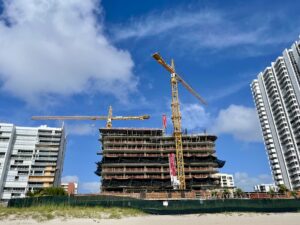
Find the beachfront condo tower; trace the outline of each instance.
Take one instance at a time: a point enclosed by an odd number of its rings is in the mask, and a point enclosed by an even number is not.
[[[258,114],[263,135],[265,146],[274,180],[277,185],[283,184],[291,190],[300,190],[300,131],[300,41],[296,41],[290,49],[285,49],[282,54],[263,71],[259,73],[257,78],[251,83],[251,88],[255,104]]]

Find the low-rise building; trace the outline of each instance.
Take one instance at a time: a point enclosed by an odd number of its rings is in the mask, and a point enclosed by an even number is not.
[[[217,173],[219,174],[215,174],[219,177],[220,181],[220,184],[221,188],[228,189],[234,189],[235,187],[233,175],[229,174],[221,173]]]
[[[272,190],[276,192],[278,191],[278,187],[274,184],[258,184],[260,185],[255,185],[254,187],[254,191],[257,192],[268,192]]]
[[[65,189],[64,190],[70,195],[73,195],[78,193],[78,183],[74,182],[63,182],[65,183],[61,183],[61,187]]]

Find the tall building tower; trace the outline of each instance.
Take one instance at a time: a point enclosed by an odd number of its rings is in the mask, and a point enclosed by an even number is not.
[[[277,185],[283,184],[291,190],[300,190],[300,171],[299,167],[300,161],[300,41],[296,41],[290,49],[286,49],[280,57],[262,72],[258,74],[258,78],[253,81],[251,85],[252,92],[256,107],[258,113],[267,153],[274,180]]]
[[[0,123],[0,199],[7,200],[11,198],[21,197],[25,197],[27,191],[32,191],[46,187],[56,186],[60,186],[61,175],[63,166],[65,147],[65,139],[64,128],[51,128],[46,126],[34,127],[21,127],[5,123]]]

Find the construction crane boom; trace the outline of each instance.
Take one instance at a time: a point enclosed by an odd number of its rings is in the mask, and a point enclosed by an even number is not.
[[[109,109],[108,116],[31,116],[32,120],[105,120],[107,121],[106,126],[106,128],[111,128],[112,126],[112,120],[145,120],[150,118],[150,116],[149,115],[133,116],[113,116],[112,113],[112,108],[110,105]]]
[[[184,164],[184,159],[182,142],[181,119],[180,106],[179,102],[178,89],[178,81],[203,104],[206,104],[205,100],[186,82],[178,75],[175,71],[174,61],[172,59],[171,65],[168,65],[164,60],[159,54],[160,53],[156,53],[152,55],[155,60],[164,67],[167,71],[171,73],[171,81],[172,99],[171,103],[172,113],[172,121],[174,129],[173,133],[175,141],[176,154],[177,170],[177,174],[179,181],[179,189],[183,190],[186,189],[185,175]]]
[[[106,120],[107,118],[107,116],[32,116],[31,119],[34,120]]]
[[[106,116],[32,116],[31,119],[34,120],[106,120],[109,118]],[[111,120],[143,120],[148,119],[151,117],[148,115],[144,115],[140,116],[115,116],[111,117]]]
[[[206,101],[189,85],[176,73],[176,78],[177,76],[178,81],[180,81],[185,88],[192,94],[202,103],[205,105],[207,105]]]
[[[185,88],[191,93],[202,103],[206,105],[207,104],[205,100],[191,87],[188,83],[183,80],[179,74],[175,72],[175,67],[173,70],[172,66],[168,65],[164,60],[159,54],[160,53],[154,53],[153,56],[154,60],[155,58],[159,64],[160,64],[167,70],[172,74],[176,74],[175,75],[178,81],[180,81]]]

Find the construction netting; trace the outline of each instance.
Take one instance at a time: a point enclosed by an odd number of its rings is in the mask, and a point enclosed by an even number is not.
[[[177,214],[200,213],[235,212],[293,212],[300,211],[300,199],[233,199],[201,200],[203,199],[191,200],[186,199],[178,200],[145,200],[126,197],[106,196],[69,196],[56,197],[50,196],[48,197],[40,197],[16,199],[11,199],[8,203],[8,207],[27,207],[34,206],[53,205],[76,206],[95,207],[93,206],[112,207],[125,207],[136,208],[152,214]]]

